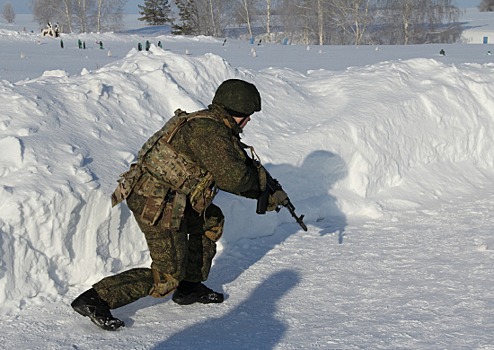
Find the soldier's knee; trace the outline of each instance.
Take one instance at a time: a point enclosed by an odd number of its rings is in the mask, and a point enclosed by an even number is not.
[[[220,220],[216,225],[208,227],[204,232],[204,236],[211,240],[211,241],[216,242],[220,239],[223,233],[224,221],[224,219]]]
[[[161,273],[158,269],[153,267],[152,269],[153,279],[154,283],[152,288],[150,291],[149,295],[158,298],[167,296],[169,294],[177,288],[179,284],[179,280],[172,275],[168,274]]]
[[[205,216],[207,221],[211,220],[218,221],[216,222],[224,221],[224,215],[221,209],[217,206],[213,204],[212,204],[206,209]]]

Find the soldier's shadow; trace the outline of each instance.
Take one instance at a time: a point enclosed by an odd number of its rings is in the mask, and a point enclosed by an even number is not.
[[[336,182],[346,177],[348,173],[346,164],[340,156],[327,151],[315,151],[308,155],[300,167],[287,164],[278,165],[266,164],[266,168],[274,178],[278,179],[296,207],[297,215],[301,215],[303,210],[307,214],[306,223],[309,227],[309,234],[317,234],[322,235],[333,234],[335,238],[335,244],[342,244],[344,240],[345,230],[347,223],[346,217],[337,206],[337,200],[329,192]],[[244,239],[234,243],[228,243],[222,253],[215,259],[213,268],[209,277],[208,286],[218,289],[222,286],[237,279],[246,270],[264,257],[267,253],[287,239],[291,235],[300,232],[301,228],[295,223],[291,225],[284,225],[276,228],[275,234],[250,240]],[[281,211],[287,211],[283,207]],[[227,231],[223,234],[228,235]]]
[[[276,302],[284,296],[288,291],[299,283],[300,278],[296,272],[289,270],[282,270],[275,273],[265,280],[251,293],[249,297],[235,308],[220,318],[208,318],[204,321],[195,324],[179,332],[172,335],[164,341],[155,345],[151,350],[178,349],[273,349],[287,331],[288,326],[276,317]],[[194,312],[200,314],[200,310],[196,308]]]
[[[303,234],[334,234],[336,244],[343,244],[345,228],[347,223],[345,215],[337,208],[335,197],[328,193],[335,183],[347,176],[347,166],[341,157],[333,153],[325,151],[316,151],[308,155],[300,167],[287,164],[278,165],[266,164],[264,165],[274,178],[278,179],[294,204],[296,204],[297,214],[307,213],[306,223],[309,227],[309,232]],[[237,242],[227,244],[223,252],[216,257],[206,285],[214,290],[224,292],[226,300],[230,296],[222,290],[223,286],[235,280],[243,273],[261,259],[270,251],[284,241],[290,236],[301,231],[300,227],[295,223],[276,228],[275,234],[253,239],[244,239]],[[137,311],[164,302],[171,302],[170,298],[160,299],[148,297],[124,307],[120,310],[120,315],[128,326],[132,326],[133,322],[132,317]]]

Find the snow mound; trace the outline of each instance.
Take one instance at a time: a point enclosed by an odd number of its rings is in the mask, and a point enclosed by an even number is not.
[[[325,218],[336,218],[344,224],[346,216],[381,216],[383,195],[391,189],[405,187],[411,177],[417,185],[423,173],[440,172],[443,163],[450,167],[467,162],[474,168],[492,168],[494,160],[493,130],[494,126],[494,66],[477,64],[447,65],[431,58],[388,62],[340,72],[312,71],[304,75],[290,70],[272,69],[257,72],[233,68],[222,58],[213,54],[194,57],[164,51],[153,45],[149,52],[132,51],[124,58],[92,72],[85,70],[82,75],[70,77],[63,71],[48,71],[38,78],[17,83],[0,82],[0,103],[5,111],[0,118],[0,194],[3,199],[0,203],[0,304],[5,311],[25,307],[36,300],[63,296],[71,285],[90,284],[104,276],[131,267],[149,265],[149,259],[145,242],[125,205],[111,209],[109,198],[119,174],[126,170],[140,147],[178,108],[191,111],[206,107],[219,84],[225,79],[240,78],[257,84],[263,99],[263,110],[255,115],[244,135],[244,141],[255,146],[265,165],[288,192],[299,214],[305,213],[308,225],[313,226]],[[256,217],[254,201],[222,194],[216,200],[224,209],[227,220],[223,245],[245,238],[272,234],[278,225],[294,222],[286,211]],[[451,191],[447,182],[460,179],[441,178],[438,173],[438,183],[443,182],[444,192]]]

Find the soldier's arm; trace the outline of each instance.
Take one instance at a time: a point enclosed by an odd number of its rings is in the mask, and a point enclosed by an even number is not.
[[[198,161],[212,174],[218,188],[225,191],[253,198],[257,198],[260,193],[259,179],[257,169],[247,161],[247,157],[239,144],[233,140],[229,130],[221,125],[218,127],[219,122],[203,119],[192,121],[196,123],[190,130],[188,143],[191,150],[196,156]]]

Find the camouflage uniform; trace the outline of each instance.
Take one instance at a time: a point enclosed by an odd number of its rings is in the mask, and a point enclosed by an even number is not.
[[[168,209],[180,195],[177,191],[172,190],[155,174],[151,174],[145,169],[139,181],[153,184],[145,191],[139,190],[139,183],[127,198],[127,203],[146,239],[152,260],[152,268],[136,268],[105,278],[93,286],[101,298],[113,309],[130,303],[146,295],[161,296],[166,295],[177,287],[179,282],[184,280],[194,282],[205,281],[208,276],[213,258],[216,252],[216,242],[221,236],[223,231],[224,217],[219,207],[211,203],[200,213],[191,206],[190,195],[186,197],[185,208],[174,206],[169,213]],[[170,143],[177,152],[186,156],[200,167],[211,174],[215,185],[219,189],[249,198],[258,198],[261,192],[258,170],[244,150],[239,135],[242,130],[236,123],[231,114],[213,102],[207,110],[196,112],[203,117],[190,120],[177,131]],[[155,203],[160,209],[154,222],[145,216],[143,211],[152,191],[166,194],[163,198]],[[153,157],[160,157],[159,149],[155,147]],[[141,180],[147,178],[154,181],[148,182]]]

